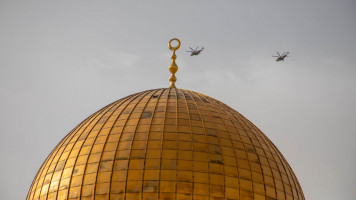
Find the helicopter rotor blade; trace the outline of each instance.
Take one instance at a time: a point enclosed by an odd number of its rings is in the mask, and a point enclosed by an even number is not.
[[[278,56],[280,56],[279,52],[277,51]]]
[[[195,50],[190,47],[189,48],[193,51]]]

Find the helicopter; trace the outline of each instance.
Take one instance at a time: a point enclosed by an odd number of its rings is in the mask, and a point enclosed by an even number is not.
[[[202,50],[203,52],[204,47],[203,47],[199,50],[198,51],[198,46],[195,50],[190,47],[188,47],[192,50],[191,51],[187,51],[187,52],[191,52],[191,56],[199,55]]]
[[[284,61],[284,58],[288,57],[289,52],[287,52],[289,51],[285,52],[281,55],[280,56],[279,52],[277,52],[278,56],[271,56],[273,57],[277,57],[276,62],[280,61]]]

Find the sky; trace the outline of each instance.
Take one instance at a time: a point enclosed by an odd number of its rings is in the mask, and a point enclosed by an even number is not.
[[[35,175],[42,163],[59,141],[80,122],[96,111],[110,103],[134,93],[150,89],[168,87],[170,57],[171,53],[167,46],[169,39],[180,38],[181,48],[176,52],[178,68],[176,86],[205,94],[225,103],[242,114],[263,131],[279,149],[290,164],[300,183],[306,199],[315,200],[353,199],[356,195],[356,135],[355,131],[356,117],[356,0],[270,1],[218,1],[214,0],[180,1],[114,1],[76,0],[50,1],[0,0],[0,199],[21,200],[25,198]],[[199,56],[192,56],[186,51],[197,46],[206,48]],[[272,56],[288,50],[291,55],[279,63]]]

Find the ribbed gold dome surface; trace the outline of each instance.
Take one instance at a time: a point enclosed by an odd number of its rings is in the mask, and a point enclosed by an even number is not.
[[[181,89],[171,88],[165,88],[146,91],[128,96],[113,103],[96,112],[81,123],[73,130],[58,144],[45,161],[39,170],[28,193],[27,200],[63,199],[108,200],[125,199],[129,200],[148,199],[154,200],[189,199],[219,200],[228,199],[267,199],[304,199],[303,193],[295,175],[283,156],[267,137],[255,126],[239,113],[222,103],[210,97],[199,93]]]

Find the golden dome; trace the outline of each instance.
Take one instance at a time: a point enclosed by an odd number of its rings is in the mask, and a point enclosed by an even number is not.
[[[131,95],[106,106],[89,117],[72,130],[54,149],[40,168],[32,184],[26,200],[52,200],[56,199],[109,200],[123,199],[130,200],[157,200],[187,199],[194,200],[253,199],[257,200],[286,199],[304,199],[303,193],[295,175],[285,159],[276,147],[259,129],[243,116],[223,103],[205,95],[187,90],[172,88],[166,88],[146,91]]]

